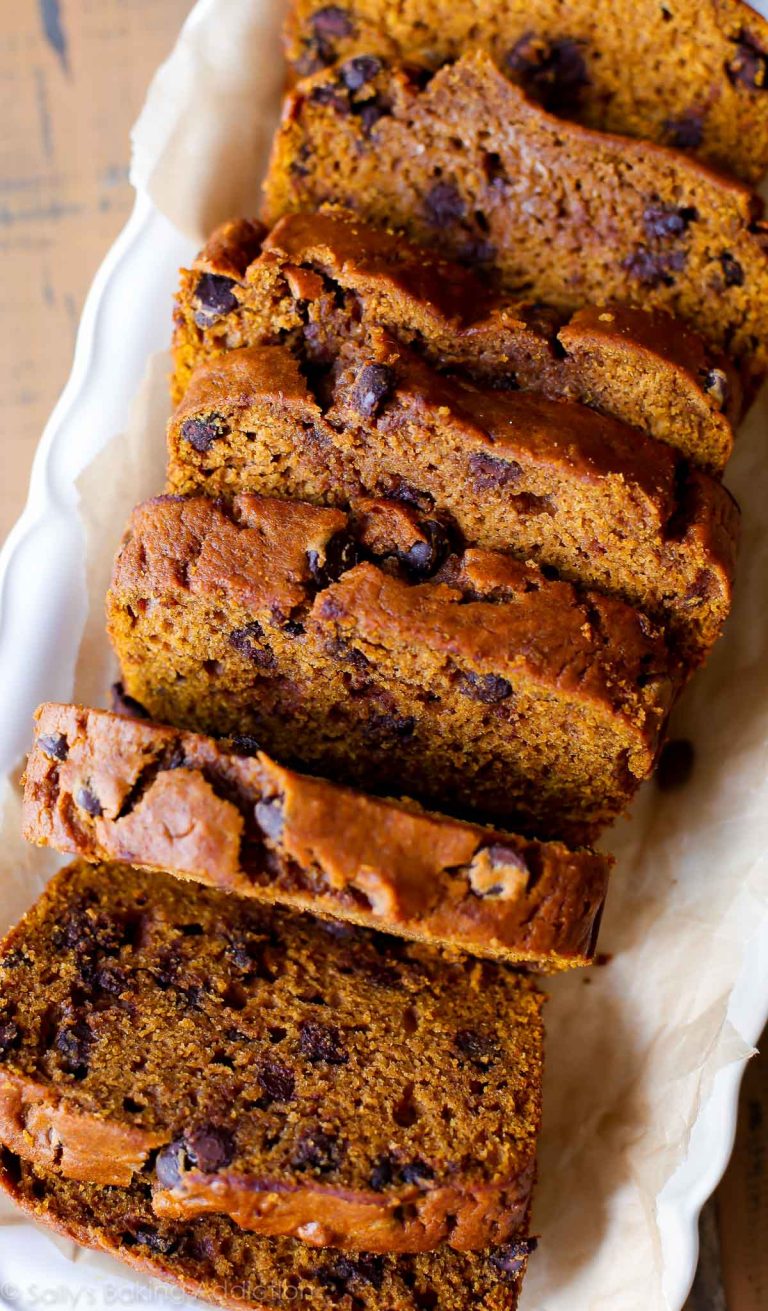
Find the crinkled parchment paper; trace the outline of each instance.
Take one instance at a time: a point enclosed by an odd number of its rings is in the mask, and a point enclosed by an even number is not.
[[[768,406],[764,398],[741,433],[727,481],[744,508],[744,536],[736,602],[724,639],[677,709],[671,733],[695,744],[692,779],[676,791],[661,793],[653,783],[642,790],[630,820],[621,822],[607,840],[618,857],[600,946],[609,963],[556,981],[549,988],[545,1121],[534,1223],[543,1240],[531,1266],[522,1304],[525,1311],[659,1311],[664,1307],[655,1211],[657,1195],[683,1157],[693,1122],[719,1068],[749,1053],[725,1019],[746,943],[768,910],[768,531],[762,521],[768,500]],[[153,85],[135,134],[134,178],[178,227],[202,239],[213,224],[234,214],[254,211],[283,76],[278,51],[279,5],[257,0],[204,0]],[[74,691],[92,703],[104,704],[113,666],[103,634],[103,595],[118,534],[132,503],[161,489],[165,400],[165,359],[154,361],[130,432],[107,448],[81,479],[82,513],[87,525],[91,606]],[[0,1242],[0,1298],[31,1308],[33,1271],[37,1290],[56,1288],[59,1305],[95,1307],[149,1302],[177,1306],[185,1299],[146,1280],[129,1279],[108,1259],[79,1252],[34,1230],[4,1203],[0,1218],[10,1228]],[[0,881],[3,920],[8,922],[30,902],[52,865],[43,853],[21,851],[16,797],[8,797]]]

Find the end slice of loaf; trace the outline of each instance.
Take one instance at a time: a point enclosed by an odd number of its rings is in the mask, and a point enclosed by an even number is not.
[[[584,849],[573,851],[558,843],[545,844],[422,811],[412,804],[367,796],[282,767],[247,740],[221,741],[102,711],[46,703],[36,713],[36,732],[25,775],[24,833],[30,841],[94,861],[129,859],[133,865],[163,870],[246,897],[289,905],[386,931],[550,971],[587,964],[593,956],[611,859]]]
[[[512,1240],[527,1218],[540,1118],[543,996],[523,974],[266,906],[130,867],[75,864],[58,874],[0,950],[0,1144],[38,1168],[80,1182],[118,1189],[144,1184],[155,1216],[175,1221],[220,1214],[256,1234],[374,1252],[425,1252],[443,1244],[469,1251]]]
[[[438,519],[420,520],[407,505],[376,501],[359,506],[355,516],[298,502],[242,495],[226,507],[204,498],[160,498],[136,509],[117,559],[108,602],[109,624],[127,692],[159,720],[208,733],[250,733],[286,763],[308,766],[374,793],[408,793],[428,805],[509,825],[535,835],[582,841],[623,810],[641,779],[649,774],[681,674],[660,629],[646,616],[613,597],[578,591],[500,553],[473,550],[445,555],[448,540]]]
[[[739,525],[739,508],[721,483],[687,465],[666,445],[575,402],[551,400],[529,392],[502,391],[441,374],[386,334],[374,329],[369,337],[346,343],[330,375],[323,375],[313,390],[288,348],[275,346],[230,351],[196,374],[168,429],[168,490],[183,494],[203,491],[215,497],[247,492],[288,497],[347,508],[367,496],[400,497],[428,512],[447,513],[466,544],[501,551],[558,571],[563,578],[622,597],[664,623],[692,666],[701,660],[719,635],[730,609]]]
[[[424,1307],[439,1306],[442,1311],[465,1311],[468,1303],[485,1311],[514,1311],[530,1252],[537,1244],[523,1236],[480,1253],[459,1252],[446,1247],[424,1254],[392,1256],[318,1249],[289,1238],[266,1239],[241,1229],[225,1217],[211,1215],[180,1221],[159,1218],[152,1209],[149,1182],[138,1178],[126,1189],[72,1181],[33,1165],[9,1151],[0,1149],[0,1187],[33,1219],[84,1246],[108,1253],[141,1273],[164,1280],[185,1293],[233,1311],[271,1311],[297,1303],[308,1311],[328,1311],[329,1304],[361,1311],[424,1311]]]
[[[261,226],[244,220],[226,224],[214,234],[190,269],[183,271],[175,311],[173,394],[180,401],[194,369],[233,347],[284,343],[307,367],[327,366],[347,341],[380,326],[439,368],[459,370],[479,382],[578,400],[622,420],[679,449],[691,462],[720,473],[733,449],[732,424],[741,414],[741,391],[736,371],[689,327],[667,314],[611,305],[587,307],[571,316],[493,290],[473,272],[389,231],[376,229],[342,210],[327,209],[314,214],[287,214],[267,236]]]
[[[768,168],[768,107],[765,94],[768,60],[768,22],[743,0],[677,0],[671,5],[641,0],[628,9],[612,0],[583,0],[563,5],[560,0],[410,0],[395,5],[388,0],[347,0],[330,6],[323,0],[292,0],[286,34],[287,56],[297,74],[303,76],[343,58],[349,81],[359,80],[375,55],[435,69],[475,46],[487,51],[506,75],[554,113],[600,128],[675,146],[756,183]]]
[[[324,203],[342,203],[370,222],[399,229],[448,255],[495,270],[508,290],[571,312],[589,303],[614,302],[674,313],[738,363],[750,394],[765,376],[768,365],[768,259],[762,201],[748,188],[675,151],[648,143],[601,133],[553,117],[509,82],[485,54],[474,52],[441,69],[426,85],[401,67],[381,66],[361,87],[347,87],[342,66],[303,81],[288,100],[276,140],[266,191],[267,216],[273,222],[285,212],[314,210]]]

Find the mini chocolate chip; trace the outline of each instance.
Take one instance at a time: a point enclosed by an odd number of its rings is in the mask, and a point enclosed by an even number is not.
[[[460,689],[462,695],[485,704],[497,704],[509,698],[512,694],[512,685],[504,678],[495,674],[479,675],[470,671],[462,675]]]
[[[83,810],[92,817],[98,817],[102,815],[103,809],[101,804],[98,798],[90,788],[86,786],[82,786],[77,791],[75,795],[75,801],[78,807]]]
[[[119,995],[127,990],[128,984],[127,976],[123,970],[116,966],[108,965],[100,968],[95,972],[94,981],[99,989],[110,994]]]
[[[250,734],[237,734],[228,739],[228,744],[230,751],[234,754],[241,756],[251,756],[257,754],[261,748],[258,738]]]
[[[719,257],[723,272],[724,281],[726,286],[743,286],[745,279],[744,271],[741,264],[732,256],[730,252],[723,252]]]
[[[52,734],[48,735],[41,735],[38,739],[39,744],[46,754],[57,760],[62,762],[66,760],[68,755],[68,742],[66,737],[61,734]]]
[[[313,1063],[324,1063],[334,1065],[344,1065],[350,1060],[340,1032],[336,1026],[326,1025],[313,1021],[303,1021],[300,1026],[300,1048],[303,1055]]]
[[[361,1253],[354,1256],[338,1256],[328,1265],[317,1271],[316,1276],[318,1282],[337,1296],[331,1296],[334,1302],[345,1294],[352,1297],[351,1305],[355,1306],[360,1300],[353,1297],[355,1285],[366,1283],[378,1290],[382,1287],[384,1276],[384,1258],[380,1255]]]
[[[439,228],[450,226],[464,218],[466,211],[465,202],[455,184],[448,182],[438,182],[425,194],[424,203],[428,222]]]
[[[54,1045],[61,1058],[63,1069],[77,1078],[84,1078],[88,1071],[90,1052],[93,1042],[93,1034],[85,1018],[78,1018],[73,1023],[59,1027],[54,1040]]]
[[[233,279],[216,274],[204,273],[198,280],[194,294],[194,300],[200,311],[194,316],[198,326],[208,326],[237,307],[238,301],[232,290],[235,284]]]
[[[265,669],[273,668],[276,662],[275,657],[271,650],[257,645],[258,640],[263,638],[263,629],[257,620],[231,632],[228,639],[229,643],[239,654],[253,663],[258,667]]]
[[[390,366],[375,363],[364,366],[358,375],[352,390],[352,402],[357,412],[364,417],[371,418],[378,412],[385,400],[389,398],[396,384],[395,372]]]
[[[643,213],[643,224],[647,237],[651,240],[664,240],[668,238],[680,236],[686,232],[691,223],[698,218],[698,213],[694,207],[683,207],[667,204],[655,204],[647,207]]]
[[[284,813],[281,797],[275,797],[270,799],[257,802],[254,809],[256,821],[263,834],[277,842],[281,838],[284,827]]]
[[[311,21],[313,30],[316,35],[323,38],[334,37],[343,37],[351,35],[354,29],[351,16],[348,11],[339,6],[331,5],[317,10],[313,15]]]
[[[392,1157],[386,1155],[379,1158],[373,1165],[369,1179],[370,1185],[373,1190],[378,1192],[383,1191],[386,1187],[392,1183],[394,1176],[395,1164]]]
[[[111,708],[113,713],[129,718],[140,719],[150,719],[149,712],[140,702],[126,693],[122,682],[118,681],[111,686]]]
[[[481,452],[470,455],[469,461],[469,467],[475,486],[479,489],[499,488],[513,486],[520,481],[523,471],[521,465],[513,460],[507,460]]]
[[[418,578],[425,578],[435,573],[449,552],[451,544],[446,529],[437,520],[424,520],[420,526],[426,540],[418,541],[399,557],[409,573]]]
[[[498,1058],[498,1046],[494,1039],[473,1029],[464,1029],[457,1031],[454,1040],[455,1046],[459,1052],[479,1068],[486,1068]]]
[[[705,372],[702,381],[703,388],[707,395],[713,399],[720,410],[726,410],[730,397],[730,388],[728,378],[724,371],[720,369],[714,368]]]
[[[346,61],[339,70],[341,78],[347,88],[351,91],[357,91],[374,79],[381,70],[381,61],[373,56],[361,55]]]
[[[195,1128],[185,1135],[185,1145],[191,1162],[204,1173],[214,1173],[228,1165],[232,1161],[235,1151],[235,1141],[232,1133],[226,1128],[209,1124],[204,1124]]]
[[[566,37],[549,42],[530,31],[522,36],[509,51],[505,59],[508,70],[520,80],[527,92],[549,110],[564,113],[575,111],[578,107],[584,90],[590,82],[583,51],[583,43]]]
[[[400,1173],[402,1180],[406,1183],[410,1183],[421,1184],[434,1179],[434,1170],[419,1158],[409,1163],[403,1164],[400,1168]]]
[[[415,731],[415,718],[411,716],[401,716],[390,712],[377,715],[372,715],[365,726],[365,731],[368,735],[376,737],[392,736],[401,742],[410,739]]]
[[[345,116],[351,114],[351,108],[347,92],[333,84],[325,83],[313,88],[308,98],[312,103],[319,104],[332,109],[340,116]]]
[[[703,138],[703,113],[698,110],[692,109],[676,118],[665,120],[664,129],[668,143],[675,148],[683,150],[688,149],[696,149],[701,145]]]
[[[138,1245],[143,1246],[154,1253],[161,1255],[172,1255],[178,1248],[179,1240],[168,1235],[163,1235],[154,1230],[147,1228],[140,1228],[135,1235],[135,1240]]]
[[[686,250],[668,251],[651,251],[646,246],[640,245],[622,261],[622,268],[630,275],[646,286],[653,287],[664,284],[670,286],[674,283],[674,273],[684,268],[687,258]]]
[[[353,107],[353,113],[359,119],[364,136],[369,136],[377,123],[383,118],[391,114],[391,107],[378,95]]]
[[[295,1076],[289,1068],[276,1060],[265,1059],[262,1063],[257,1075],[260,1086],[269,1102],[290,1102],[295,1096]]]
[[[184,1148],[180,1140],[169,1144],[160,1150],[155,1159],[155,1174],[160,1188],[172,1190],[176,1188],[181,1181],[184,1158]]]
[[[312,550],[307,551],[307,562],[310,576],[319,587],[325,587],[337,580],[357,563],[357,548],[352,539],[344,532],[338,532],[329,539],[324,550],[324,558],[321,563],[319,552]]]
[[[518,1276],[524,1271],[528,1257],[536,1249],[537,1241],[534,1237],[529,1239],[521,1239],[514,1242],[498,1246],[492,1250],[488,1258],[489,1262],[496,1270],[505,1275]]]
[[[695,750],[692,742],[686,739],[669,740],[663,747],[659,757],[656,774],[656,784],[660,791],[675,791],[682,788],[689,782],[693,772],[695,761]]]
[[[6,1054],[19,1044],[20,1036],[20,1032],[16,1023],[12,1020],[8,1018],[0,1019],[0,1057]]]
[[[321,1173],[327,1173],[338,1168],[345,1152],[345,1144],[318,1127],[303,1131],[297,1142],[292,1155],[292,1163],[299,1170],[311,1168]]]
[[[764,90],[768,84],[768,60],[766,54],[744,29],[740,33],[734,56],[726,65],[727,76],[733,85],[739,84],[753,91]]]
[[[228,435],[230,430],[221,416],[213,414],[206,419],[191,418],[185,421],[181,428],[181,436],[186,441],[199,453],[207,453],[216,441]]]

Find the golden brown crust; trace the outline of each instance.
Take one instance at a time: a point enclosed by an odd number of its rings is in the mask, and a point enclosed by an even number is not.
[[[317,911],[380,929],[550,970],[589,963],[593,954],[611,860],[586,850],[572,852],[560,844],[545,844],[429,814],[405,803],[372,798],[280,767],[263,753],[245,757],[210,739],[82,707],[45,704],[36,713],[36,736],[25,774],[24,831],[28,840],[92,860],[129,859],[134,865],[162,869],[243,895]]]
[[[122,665],[125,689],[157,719],[206,732],[251,733],[288,763],[312,767],[372,792],[408,791],[429,806],[482,816],[536,835],[581,840],[625,804],[636,785],[652,768],[661,731],[681,678],[660,630],[645,616],[614,597],[581,593],[506,555],[474,549],[445,559],[435,549],[437,520],[419,522],[411,508],[373,501],[360,516],[244,495],[228,508],[200,498],[159,500],[136,509],[116,564],[108,604],[110,632]],[[401,537],[410,523],[413,535],[408,549]]]
[[[289,350],[276,346],[231,351],[197,372],[168,429],[170,491],[228,497],[243,492],[289,497],[348,508],[369,495],[403,495],[450,515],[466,544],[504,551],[558,570],[564,578],[623,597],[663,622],[693,665],[698,662],[717,638],[730,609],[739,521],[738,509],[723,485],[700,471],[689,474],[671,448],[582,405],[525,392],[505,392],[439,374],[411,351],[377,329],[365,340],[343,346],[333,376],[315,396]]]
[[[541,995],[529,980],[494,966],[330,925],[127,867],[74,865],[59,874],[0,949],[0,1144],[39,1167],[75,1180],[126,1187],[135,1179],[151,1185],[153,1210],[165,1220],[220,1214],[263,1236],[296,1236],[309,1244],[385,1252],[426,1252],[445,1242],[459,1250],[476,1250],[511,1238],[525,1222],[532,1187],[540,1107]]]
[[[237,224],[229,224],[214,234],[191,269],[183,271],[176,309],[174,398],[180,401],[194,369],[227,349],[282,342],[302,359],[324,361],[347,341],[380,326],[441,368],[452,367],[498,387],[500,381],[554,398],[570,398],[617,417],[680,449],[689,459],[717,473],[722,470],[733,444],[732,424],[741,412],[741,390],[735,370],[681,323],[664,314],[613,308],[612,332],[597,307],[588,307],[571,317],[495,292],[473,272],[393,233],[366,225],[347,212],[338,209],[285,216],[264,241],[261,255],[251,259],[253,246],[237,244]],[[228,279],[229,298],[211,298],[201,275],[213,271]]]
[[[412,238],[497,271],[507,289],[543,299],[567,313],[589,302],[612,301],[674,313],[693,326],[706,341],[734,358],[752,392],[768,368],[768,268],[761,200],[746,187],[679,153],[653,144],[603,134],[550,116],[501,75],[485,54],[474,52],[439,70],[425,88],[400,67],[384,68],[358,89],[351,92],[338,68],[305,80],[287,102],[266,189],[267,219],[341,200],[370,222],[402,228]],[[368,135],[361,115],[364,104],[382,107]]]
[[[394,5],[386,0],[346,0],[329,7],[324,0],[295,0],[290,8],[286,36],[287,55],[297,74],[302,76],[338,59],[374,55],[435,68],[475,45],[489,52],[502,70],[555,112],[600,128],[674,145],[756,183],[768,167],[768,111],[765,100],[768,23],[741,0],[682,0],[673,6],[661,6],[653,0],[640,0],[630,15],[611,0],[573,0],[565,6],[552,0],[408,0]]]

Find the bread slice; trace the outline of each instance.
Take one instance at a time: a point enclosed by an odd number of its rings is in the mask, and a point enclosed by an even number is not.
[[[128,1188],[134,1180],[151,1185],[151,1208],[161,1219],[190,1220],[222,1214],[256,1234],[299,1238],[311,1245],[384,1252],[426,1252],[444,1243],[468,1251],[511,1240],[527,1219],[540,1118],[543,996],[529,979],[513,971],[237,898],[157,873],[77,862],[58,874],[1,948],[0,971],[3,1046],[0,1058],[0,1143],[40,1169],[105,1188]]]
[[[768,364],[768,259],[762,201],[750,190],[678,152],[644,142],[603,134],[554,118],[508,81],[485,54],[474,52],[441,69],[427,84],[400,67],[380,66],[360,87],[348,88],[343,65],[303,81],[289,99],[275,145],[266,191],[267,218],[273,222],[286,212],[314,210],[323,203],[340,202],[374,224],[396,227],[447,255],[496,270],[507,290],[570,312],[592,302],[611,301],[674,313],[738,363],[750,394],[765,375]]]
[[[559,843],[544,844],[421,811],[411,803],[373,798],[282,768],[247,740],[219,741],[102,711],[46,703],[36,713],[36,734],[25,775],[24,833],[30,841],[91,860],[130,859],[134,865],[163,870],[256,900],[285,904],[401,935],[551,971],[587,964],[593,956],[611,860],[586,849],[571,851]]]
[[[226,224],[214,234],[189,270],[183,270],[175,311],[173,395],[179,402],[196,367],[235,347],[282,343],[308,368],[328,365],[347,341],[380,326],[439,368],[459,370],[477,381],[576,400],[622,420],[679,449],[690,461],[716,473],[722,471],[733,446],[732,424],[740,417],[742,399],[738,376],[723,356],[708,349],[692,329],[667,314],[617,306],[588,306],[571,316],[491,290],[475,273],[397,235],[361,222],[348,212],[327,209],[314,214],[287,214],[270,233],[246,219]]]
[[[765,94],[768,53],[768,22],[740,0],[680,0],[665,6],[654,0],[642,0],[628,8],[608,0],[476,0],[402,0],[347,0],[329,6],[324,0],[293,0],[287,27],[287,54],[297,74],[304,75],[342,58],[348,61],[348,79],[356,80],[368,63],[354,57],[378,55],[434,69],[474,46],[487,51],[506,75],[555,113],[597,127],[679,147],[756,183],[768,167],[768,107]]]
[[[730,609],[739,525],[739,508],[721,483],[687,466],[669,447],[574,402],[554,401],[527,392],[503,391],[438,374],[416,354],[375,329],[369,338],[345,344],[333,370],[312,388],[286,346],[232,350],[196,373],[168,428],[168,491],[184,494],[203,491],[215,497],[251,491],[346,508],[371,495],[404,498],[427,513],[446,512],[467,545],[502,551],[556,570],[563,578],[622,597],[664,623],[692,666],[700,661],[719,635]]]
[[[0,1148],[0,1187],[35,1220],[82,1245],[104,1251],[140,1272],[166,1281],[188,1294],[234,1311],[274,1311],[295,1304],[312,1311],[328,1311],[329,1305],[365,1311],[421,1311],[432,1306],[444,1311],[466,1311],[468,1304],[483,1311],[515,1311],[528,1257],[536,1242],[523,1236],[480,1253],[456,1251],[447,1247],[417,1255],[380,1255],[313,1248],[290,1238],[266,1239],[242,1230],[226,1217],[209,1215],[183,1221],[161,1219],[152,1211],[149,1180],[137,1176],[128,1188],[116,1188],[71,1181]]]
[[[108,602],[109,628],[122,668],[125,690],[156,719],[205,732],[251,735],[286,763],[309,766],[372,792],[411,795],[427,805],[506,823],[537,836],[584,840],[623,810],[638,784],[651,771],[664,722],[679,683],[679,671],[659,629],[647,617],[614,598],[578,591],[500,553],[472,550],[443,557],[447,542],[438,519],[420,521],[411,508],[391,502],[368,502],[352,517],[338,510],[243,495],[227,506],[202,498],[159,498],[136,509],[115,565]]]

